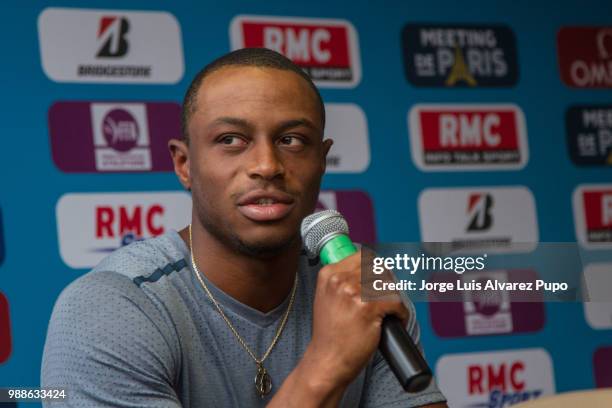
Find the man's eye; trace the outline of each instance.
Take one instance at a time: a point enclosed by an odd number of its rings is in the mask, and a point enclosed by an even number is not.
[[[245,140],[242,138],[238,136],[234,135],[227,135],[223,137],[218,141],[222,144],[229,146],[241,146],[246,144]]]
[[[302,139],[298,137],[294,136],[284,136],[280,138],[280,143],[287,146],[302,146],[304,143]]]

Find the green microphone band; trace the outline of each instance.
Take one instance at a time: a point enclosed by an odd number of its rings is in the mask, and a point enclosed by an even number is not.
[[[357,249],[349,237],[343,234],[341,234],[329,240],[323,247],[320,252],[320,259],[322,264],[325,265],[341,261],[343,259],[357,252]]]

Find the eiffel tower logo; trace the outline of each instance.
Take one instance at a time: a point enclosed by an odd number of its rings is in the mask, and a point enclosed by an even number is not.
[[[459,47],[455,47],[454,63],[452,68],[450,74],[445,82],[447,86],[453,86],[457,82],[461,80],[465,81],[469,86],[476,86],[477,82],[476,81],[470,72],[466,64],[462,53]]]

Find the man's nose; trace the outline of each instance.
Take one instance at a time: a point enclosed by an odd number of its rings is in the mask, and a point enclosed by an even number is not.
[[[248,167],[248,172],[250,177],[255,178],[259,177],[268,180],[283,176],[285,172],[284,166],[278,151],[273,141],[257,142],[252,149],[252,153]]]

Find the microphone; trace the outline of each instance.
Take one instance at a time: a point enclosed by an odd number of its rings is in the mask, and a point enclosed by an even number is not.
[[[432,372],[411,337],[404,328],[400,319],[393,315],[388,315],[383,320],[379,349],[404,390],[412,393],[422,391],[430,384],[432,377]],[[306,249],[312,256],[319,256],[321,263],[325,265],[338,262],[352,254],[358,252],[348,235],[349,231],[347,222],[341,214],[334,210],[326,210],[309,215],[301,223],[301,235]]]

